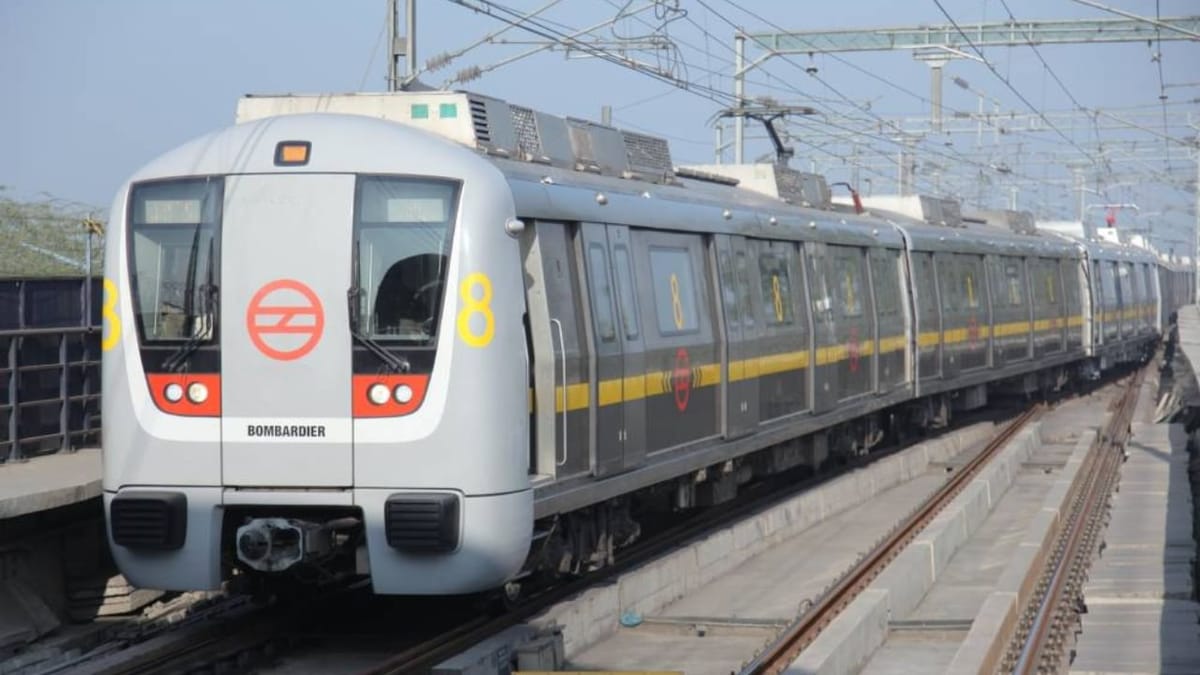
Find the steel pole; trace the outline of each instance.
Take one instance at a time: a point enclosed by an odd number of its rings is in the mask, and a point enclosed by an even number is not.
[[[942,130],[942,103],[943,95],[942,88],[943,80],[942,76],[943,72],[944,61],[931,61],[929,64],[931,71],[931,125],[933,133],[940,133]]]
[[[1200,135],[1198,135],[1196,140],[1195,151],[1197,165],[1196,186],[1196,226],[1194,230],[1194,240],[1192,260],[1193,284],[1193,303],[1200,299],[1200,265],[1198,258],[1200,255]]]
[[[406,75],[406,80],[410,80],[415,77],[418,69],[417,62],[416,21],[416,0],[406,0],[406,43],[405,52],[407,68]]]
[[[396,47],[397,33],[396,29],[397,17],[396,6],[397,0],[388,0],[388,11],[387,15],[388,29],[388,66],[387,85],[388,91],[396,91],[398,88],[398,83],[396,63]]]
[[[740,114],[745,104],[744,96],[745,90],[745,36],[740,33],[735,35],[734,94],[739,114],[735,118],[734,163],[741,164],[744,160],[744,148],[745,118]]]

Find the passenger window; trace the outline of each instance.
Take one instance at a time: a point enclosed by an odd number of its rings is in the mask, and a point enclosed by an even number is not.
[[[651,247],[649,251],[650,267],[652,273],[658,325],[660,333],[665,336],[675,335],[697,331],[699,326],[691,256],[688,248],[664,247]]]
[[[1016,260],[1012,260],[1005,264],[1005,275],[1008,303],[1011,306],[1020,306],[1024,305],[1024,292],[1021,274],[1021,267],[1020,262]]]
[[[722,300],[726,311],[726,319],[731,326],[741,324],[741,312],[738,303],[739,295],[730,254],[726,251],[719,251],[718,256],[718,263],[720,274]]]
[[[872,276],[874,281],[877,309],[880,316],[890,316],[900,313],[899,252],[890,250],[882,250],[872,254]]]
[[[592,293],[593,314],[595,319],[597,335],[602,342],[612,342],[616,339],[615,324],[613,313],[613,296],[610,284],[604,247],[597,243],[591,243],[588,248],[588,263]]]
[[[768,325],[778,325],[789,324],[793,322],[791,287],[786,258],[764,252],[759,258],[760,275],[763,303],[763,314]]]
[[[981,305],[981,297],[984,291],[982,280],[982,261],[976,256],[972,256],[963,261],[964,272],[963,277],[963,289],[964,306],[969,309],[979,309]]]
[[[957,313],[961,306],[961,289],[963,285],[961,267],[957,259],[949,254],[940,254],[935,256],[935,262],[939,284],[941,291],[940,296],[943,312],[950,313]]]
[[[932,261],[932,253],[912,253],[915,271],[915,281],[917,292],[917,299],[921,324],[921,329],[925,331],[936,330],[937,326],[937,300]]]
[[[835,281],[842,317],[857,317],[863,315],[864,307],[862,275],[862,255],[860,249],[851,249],[844,247],[836,247],[845,249],[834,254]]]
[[[747,259],[744,251],[738,251],[735,256],[736,262],[737,291],[739,298],[738,302],[743,321],[743,326],[747,328],[753,328],[755,324],[749,279]]]
[[[616,282],[624,331],[627,339],[632,340],[639,336],[638,313],[635,295],[633,291],[634,286],[628,249],[623,245],[618,245],[613,248],[614,263],[616,270]]]
[[[962,276],[962,293],[967,301],[966,305],[968,309],[975,310],[979,309],[979,284],[976,280],[976,274],[973,269],[968,269]]]

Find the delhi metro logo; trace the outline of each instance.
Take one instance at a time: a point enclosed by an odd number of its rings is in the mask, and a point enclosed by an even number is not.
[[[692,381],[692,372],[690,366],[690,360],[688,352],[683,348],[679,348],[676,353],[673,371],[671,375],[671,383],[677,409],[681,412],[686,411],[690,397]]]
[[[282,361],[296,360],[311,352],[320,340],[324,325],[324,312],[319,298],[308,286],[298,281],[289,279],[279,279],[268,283],[258,290],[252,298],[247,309],[246,318],[247,331],[254,346],[267,357]]]

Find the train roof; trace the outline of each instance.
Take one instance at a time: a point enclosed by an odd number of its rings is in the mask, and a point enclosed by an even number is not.
[[[376,93],[248,95],[238,101],[237,122],[305,113],[338,113],[383,119],[443,137],[480,152],[507,177],[522,217],[625,223],[665,229],[720,232],[791,239],[899,246],[906,237],[917,250],[1079,257],[1107,257],[1159,261],[1155,253],[1127,245],[1039,229],[1027,211],[964,211],[956,201],[927,195],[863,197],[863,214],[845,198],[833,198],[825,178],[776,164],[675,166],[667,140],[582,119],[555,116],[473,92],[436,90]],[[670,202],[670,209],[652,205],[655,200]]]

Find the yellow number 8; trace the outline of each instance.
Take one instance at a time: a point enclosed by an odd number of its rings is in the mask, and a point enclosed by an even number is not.
[[[484,273],[476,272],[467,276],[460,284],[460,296],[464,304],[457,317],[457,326],[461,339],[469,346],[480,348],[488,345],[494,337],[495,321],[490,305],[493,295],[493,288],[490,280]],[[475,332],[471,325],[471,317],[478,314],[484,318],[484,326],[482,332]],[[481,288],[481,297],[476,298],[474,292],[475,288]]]
[[[102,330],[107,334],[102,337],[101,346],[103,351],[111,350],[118,344],[121,334],[120,318],[116,310],[118,298],[118,290],[115,283],[106,277],[103,281],[103,301],[102,310],[103,326]]]
[[[672,303],[673,317],[676,328],[682,330],[685,324],[685,318],[677,275],[671,273],[670,280],[670,288],[672,296]]]

